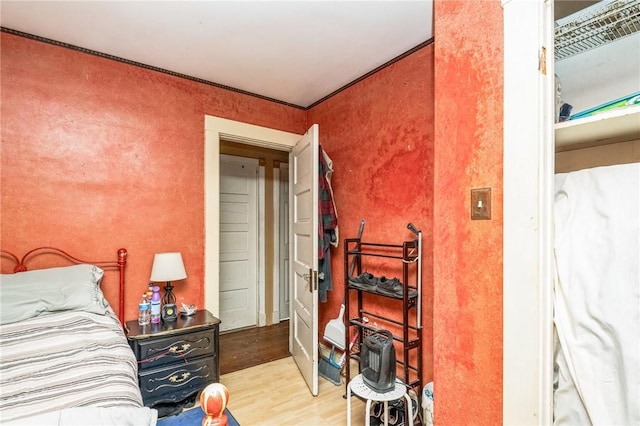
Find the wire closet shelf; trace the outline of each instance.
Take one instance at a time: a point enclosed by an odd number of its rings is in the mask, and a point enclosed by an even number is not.
[[[618,0],[607,2],[603,5],[582,13],[574,14],[575,18],[561,24],[556,23],[555,32],[555,60],[558,61],[611,42],[634,34],[640,31],[640,0]]]

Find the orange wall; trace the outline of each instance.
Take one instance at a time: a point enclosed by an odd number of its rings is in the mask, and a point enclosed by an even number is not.
[[[443,1],[435,1],[435,89],[434,258],[434,387],[436,423],[442,425],[496,425],[502,423],[502,293],[503,117],[503,12],[499,1]],[[475,187],[492,187],[492,221],[470,221],[470,189]]]
[[[410,221],[423,232],[423,319],[423,352],[423,380],[432,381],[433,348],[432,321],[433,291],[432,274],[433,178],[433,43],[419,50],[323,102],[309,111],[308,123],[319,123],[320,142],[335,164],[332,185],[338,211],[340,240],[357,237],[360,220],[365,218],[364,241],[380,243],[400,244],[416,237],[406,227]],[[334,287],[325,306],[321,306],[320,317],[321,335],[326,321],[337,316],[344,296],[344,244],[341,240],[338,248],[331,250]],[[401,306],[398,302],[378,298],[371,301],[383,313],[396,315]],[[401,270],[396,267],[385,276],[402,278]],[[367,269],[378,276],[383,274],[374,267]],[[367,258],[366,266],[371,266],[371,257]]]
[[[147,286],[154,252],[181,250],[189,278],[176,286],[177,298],[203,305],[204,299],[203,279],[204,273],[204,115],[208,114],[296,133],[306,132],[305,111],[141,68],[1,32],[2,55],[1,66],[2,119],[1,172],[1,247],[21,256],[28,249],[43,245],[54,245],[90,260],[100,260],[123,247],[128,248],[126,319],[136,318],[138,297]],[[105,291],[112,304],[117,307],[117,290],[110,288]]]
[[[356,236],[360,219],[366,219],[365,238],[380,241],[413,238],[405,226],[410,221],[423,231],[424,247],[423,260],[425,348],[425,382],[434,377],[437,424],[501,424],[502,416],[502,11],[499,2],[435,1],[436,42],[373,75],[307,112],[229,91],[2,33],[2,62],[1,230],[2,247],[21,253],[34,245],[54,244],[91,258],[115,251],[121,246],[129,248],[127,319],[136,317],[137,292],[146,286],[154,251],[182,250],[189,277],[176,293],[190,301],[203,302],[204,199],[203,176],[203,115],[209,114],[302,134],[310,123],[320,123],[320,141],[335,162],[334,184],[342,238]],[[469,221],[469,188],[493,186],[493,220]],[[344,292],[338,281],[328,303],[321,307],[320,332],[329,318],[335,317]],[[335,277],[342,277],[342,245],[332,252]]]

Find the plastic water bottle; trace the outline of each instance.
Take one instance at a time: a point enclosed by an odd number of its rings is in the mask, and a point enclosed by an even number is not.
[[[152,295],[151,300],[151,309],[150,322],[153,324],[157,324],[161,322],[161,298],[159,293],[160,289],[158,286],[154,286]]]
[[[146,325],[150,324],[151,317],[150,316],[150,303],[147,299],[146,294],[143,294],[141,300],[139,304],[139,316],[138,321],[139,325]]]

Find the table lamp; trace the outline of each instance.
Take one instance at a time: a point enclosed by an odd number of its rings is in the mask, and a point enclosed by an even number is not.
[[[180,252],[170,252],[166,253],[155,253],[151,274],[150,281],[155,282],[166,282],[165,290],[165,294],[162,301],[162,320],[168,322],[175,321],[177,317],[176,299],[172,291],[173,287],[171,282],[188,278],[187,276],[182,257]]]

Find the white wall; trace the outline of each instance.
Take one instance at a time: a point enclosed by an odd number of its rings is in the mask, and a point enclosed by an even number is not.
[[[640,32],[602,46],[556,62],[555,71],[561,82],[563,101],[573,106],[572,115],[606,102],[630,95],[640,91]]]

